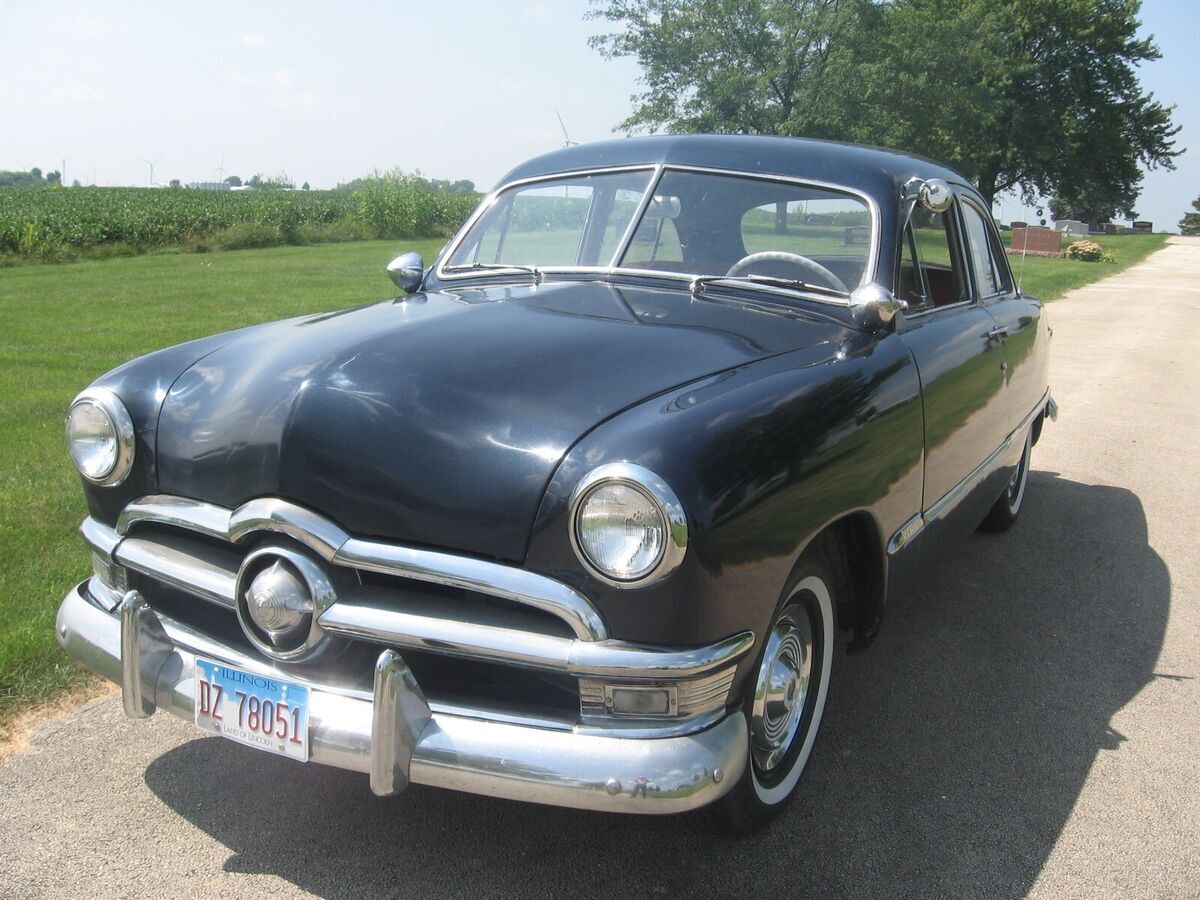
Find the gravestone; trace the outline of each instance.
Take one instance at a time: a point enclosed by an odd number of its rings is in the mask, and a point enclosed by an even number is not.
[[[1139,220],[1133,223],[1132,232],[1138,234],[1148,234],[1153,232],[1153,224],[1151,221]]]
[[[1018,228],[1014,222],[1010,240],[1010,247],[1015,251],[1042,254],[1061,254],[1063,232],[1039,226]]]
[[[1076,220],[1065,219],[1056,221],[1056,229],[1072,237],[1086,237],[1089,232],[1088,226],[1083,222]]]

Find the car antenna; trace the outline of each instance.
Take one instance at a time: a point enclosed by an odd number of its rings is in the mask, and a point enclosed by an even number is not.
[[[1017,295],[1021,297],[1022,291],[1023,275],[1025,264],[1029,227],[1027,223],[1023,231],[1023,241],[1021,251],[1021,262],[1018,273],[1017,284]]]

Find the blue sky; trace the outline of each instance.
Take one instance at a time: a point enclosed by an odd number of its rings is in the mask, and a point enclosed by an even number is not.
[[[295,0],[289,3],[4,2],[0,15],[0,169],[58,169],[66,157],[66,178],[102,184],[146,184],[151,159],[156,181],[215,179],[219,167],[242,176],[283,172],[323,188],[379,168],[418,169],[430,177],[467,178],[488,187],[512,165],[563,143],[555,111],[559,109],[574,141],[602,140],[629,111],[639,69],[630,61],[606,62],[585,43],[599,24],[583,21],[587,0],[336,3]],[[1146,0],[1142,14],[1145,30],[1155,34],[1165,58],[1142,68],[1143,84],[1165,102],[1176,104],[1181,144],[1196,149],[1180,158],[1177,171],[1149,173],[1138,213],[1160,226],[1172,227],[1200,191],[1200,102],[1194,84],[1195,36],[1200,30],[1200,1]],[[1009,202],[1003,217],[1013,217],[1018,204]]]

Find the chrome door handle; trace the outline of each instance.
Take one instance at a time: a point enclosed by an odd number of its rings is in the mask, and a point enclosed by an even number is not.
[[[1003,343],[1007,338],[1009,333],[1007,328],[1002,326],[998,326],[987,332],[987,337],[989,341],[995,341],[998,343]]]

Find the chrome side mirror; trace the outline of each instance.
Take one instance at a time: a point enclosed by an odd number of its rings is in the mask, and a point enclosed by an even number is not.
[[[415,292],[420,286],[424,272],[424,263],[421,255],[411,251],[400,255],[391,261],[386,267],[387,274],[396,285],[407,294]]]
[[[924,208],[935,213],[943,213],[949,209],[953,201],[953,194],[949,185],[942,179],[933,178],[922,181],[918,186],[917,195],[919,201]]]
[[[857,288],[850,294],[849,305],[853,319],[858,326],[869,332],[874,332],[890,324],[897,313],[907,309],[907,303],[893,295],[889,290],[878,284],[870,283]]]

